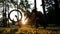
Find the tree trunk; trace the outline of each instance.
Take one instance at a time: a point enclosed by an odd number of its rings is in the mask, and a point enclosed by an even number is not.
[[[59,7],[58,0],[54,0],[55,4],[55,8],[56,18],[56,22],[58,26],[60,22],[60,16]]]

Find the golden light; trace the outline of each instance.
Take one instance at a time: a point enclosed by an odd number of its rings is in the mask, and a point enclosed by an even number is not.
[[[22,19],[22,23],[23,25],[27,24],[28,20],[27,18],[26,20],[26,15],[25,17],[23,13]]]

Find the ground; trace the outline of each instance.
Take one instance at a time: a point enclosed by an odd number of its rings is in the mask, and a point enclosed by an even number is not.
[[[43,29],[43,27],[40,27],[36,29],[35,27],[25,26],[26,25],[19,27],[14,27],[16,28],[12,27],[6,28],[0,27],[0,34],[60,34],[60,28],[58,27],[46,27],[46,29]]]

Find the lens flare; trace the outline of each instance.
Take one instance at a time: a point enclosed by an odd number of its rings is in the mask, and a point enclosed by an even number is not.
[[[28,18],[27,20],[25,15],[24,17],[24,13],[22,19],[22,23],[23,25],[27,24],[28,20]]]

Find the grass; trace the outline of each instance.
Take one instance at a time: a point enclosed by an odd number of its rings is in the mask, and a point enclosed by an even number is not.
[[[40,27],[36,29],[35,27],[25,26],[17,27],[19,26],[13,26],[9,28],[6,28],[0,27],[0,34],[52,34],[50,33],[54,34],[58,34],[56,33],[60,34],[60,30],[56,30],[55,28],[55,30],[51,30],[40,28]]]

